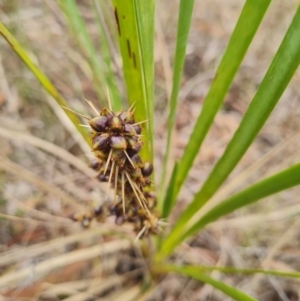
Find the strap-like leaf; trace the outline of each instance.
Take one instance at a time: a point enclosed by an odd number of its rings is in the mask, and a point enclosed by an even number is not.
[[[175,181],[177,176],[177,172],[178,164],[176,161],[174,167],[172,174],[168,187],[165,199],[163,204],[163,208],[161,216],[164,218],[168,216],[171,210],[174,205],[175,199],[173,196],[175,192]]]
[[[170,101],[170,109],[168,119],[168,129],[166,149],[164,157],[161,180],[159,202],[159,207],[160,213],[163,209],[162,201],[164,196],[166,171],[167,171],[168,161],[170,150],[170,146],[173,127],[174,125],[177,102],[180,86],[185,57],[186,48],[188,36],[192,15],[194,3],[194,0],[180,0],[178,23],[175,54],[173,72],[173,79],[171,96]],[[175,194],[169,195],[168,196],[168,203],[171,204],[174,202],[169,198]]]
[[[252,269],[244,268],[229,267],[211,266],[194,266],[190,265],[188,266],[184,266],[184,268],[188,268],[192,270],[197,271],[200,273],[208,273],[214,271],[214,270],[222,272],[228,274],[242,274],[247,275],[260,274],[290,278],[300,278],[300,272],[293,272],[291,271],[287,272],[275,270]],[[167,265],[161,265],[161,264],[158,266],[154,266],[153,270],[157,272],[160,272],[171,271],[175,268],[182,268],[181,266]]]
[[[152,158],[153,141],[151,124],[154,122],[151,119],[153,115],[152,98],[151,100],[147,97],[153,97],[153,92],[151,92],[153,88],[153,60],[154,20],[152,15],[154,12],[154,1],[144,2],[137,5],[135,0],[113,0],[115,18],[123,64],[123,71],[127,90],[128,100],[130,104],[135,103],[135,115],[138,121],[149,120],[145,125],[144,139],[148,145],[142,149],[141,154],[143,158],[147,159]],[[143,10],[144,4],[149,10]]]
[[[196,194],[194,199],[181,216],[176,225],[162,246],[162,252],[159,256],[170,254],[176,245],[180,243],[183,239],[191,230],[187,224],[195,213],[205,204],[221,185],[240,160],[257,135],[274,108],[297,68],[300,62],[300,6],[299,6],[291,24],[265,76],[259,88],[237,130],[222,156],[217,163],[200,191]]]
[[[174,272],[191,277],[192,278],[201,282],[206,283],[210,285],[216,289],[222,292],[226,295],[234,299],[234,300],[243,301],[258,301],[258,300],[233,287],[228,285],[225,283],[219,280],[215,279],[204,273],[204,271],[196,267],[186,266],[175,266],[169,265],[167,266],[162,266],[160,270],[164,270],[170,272]]]
[[[271,0],[247,0],[244,6],[240,16],[230,39],[226,50],[220,63],[203,104],[202,110],[197,120],[189,140],[182,157],[178,164],[177,178],[172,197],[175,200],[179,191],[189,171],[205,137],[215,117],[241,63],[248,48],[262,20]],[[171,109],[175,110],[173,107],[171,101]],[[173,120],[169,118],[169,124]],[[175,203],[173,200],[167,202]],[[191,1],[182,1],[186,3]],[[177,97],[177,94],[172,97]]]
[[[255,202],[267,196],[274,194],[278,192],[300,184],[300,164],[297,164],[279,173],[265,179],[259,182],[236,194],[217,205],[197,221],[197,213],[191,221],[191,225],[195,219],[196,223],[184,234],[187,236],[202,228],[209,223],[242,207],[246,206]]]

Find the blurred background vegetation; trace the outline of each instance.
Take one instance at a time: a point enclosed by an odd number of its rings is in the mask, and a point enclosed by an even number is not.
[[[138,297],[142,300],[224,300],[223,296],[215,292],[209,287],[183,277],[169,276],[145,295],[137,284],[142,274],[143,261],[138,250],[131,250],[125,237],[135,237],[130,228],[115,226],[112,221],[83,230],[67,218],[77,210],[84,210],[103,199],[105,187],[94,180],[94,173],[87,167],[92,157],[85,143],[79,140],[65,118],[59,112],[59,107],[43,90],[33,75],[12,51],[4,39],[0,39],[0,282],[0,290],[5,298],[25,300],[98,300],[99,296],[106,296],[107,300],[133,300]],[[210,225],[183,248],[179,250],[179,263],[215,265],[233,265],[237,267],[259,266],[287,271],[300,268],[299,221],[296,214],[300,211],[299,198],[300,188],[296,187],[232,214],[230,220],[220,220]],[[99,107],[107,104],[106,95],[95,80],[95,72],[78,38],[77,32],[72,29],[58,2],[51,0],[0,0],[0,19],[28,52],[31,58],[47,76],[73,109],[91,115],[84,98],[91,100]],[[182,190],[170,221],[174,220],[198,190],[235,131],[267,69],[288,27],[298,1],[273,0],[253,41],[221,109],[216,118]],[[171,148],[171,163],[181,156],[210,84],[244,2],[240,0],[202,0],[195,3],[176,118],[175,136]],[[229,191],[234,192],[241,188],[300,160],[300,134],[299,130],[300,110],[300,74],[298,70],[257,139],[227,181]],[[156,2],[155,67],[154,161],[158,184],[165,146],[167,108],[172,82],[172,64],[175,44],[178,1],[161,0]],[[98,1],[109,33],[109,49],[103,49],[103,33],[99,32],[99,25],[94,1],[75,1],[94,45],[99,62],[105,62],[105,54],[109,53],[114,72],[106,77],[113,76],[124,108],[128,107],[118,47],[113,9],[110,1]],[[269,279],[262,275],[247,276],[233,276],[214,271],[214,276],[257,296],[259,300],[300,300],[299,280]]]

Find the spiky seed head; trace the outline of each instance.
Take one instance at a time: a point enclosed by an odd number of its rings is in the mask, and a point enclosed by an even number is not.
[[[102,115],[95,117],[91,119],[88,121],[92,129],[97,132],[105,132],[107,127],[108,118],[105,116],[100,116]]]
[[[108,152],[109,148],[108,142],[109,134],[107,133],[102,133],[104,134],[96,135],[92,140],[92,148],[94,151],[97,150],[101,151],[105,153]]]
[[[112,116],[114,117],[108,119],[108,125],[109,129],[113,132],[118,133],[122,132],[124,129],[124,124],[120,117],[116,116]]]
[[[141,134],[142,130],[141,126],[137,124],[133,125],[133,127],[135,131],[136,134],[139,135]]]
[[[108,140],[109,144],[113,150],[122,150],[122,151],[126,150],[127,146],[127,142],[125,138],[123,136],[119,135],[111,135]]]
[[[143,176],[148,177],[152,174],[153,170],[153,166],[149,161],[145,161],[143,167],[142,166],[141,171],[143,175]]]

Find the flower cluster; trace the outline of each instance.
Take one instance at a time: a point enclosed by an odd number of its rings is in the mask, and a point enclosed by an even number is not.
[[[156,203],[155,197],[150,191],[151,181],[150,176],[153,170],[152,164],[148,161],[143,161],[139,155],[143,143],[141,137],[142,128],[141,123],[136,123],[134,117],[134,113],[131,109],[115,113],[111,110],[107,108],[102,108],[98,116],[87,120],[91,129],[92,150],[97,160],[90,166],[99,173],[97,177],[99,181],[106,182],[114,188],[114,200],[103,204],[92,213],[84,214],[75,214],[73,219],[81,222],[84,227],[88,226],[93,218],[102,221],[109,215],[115,215],[117,225],[126,222],[132,223],[139,237],[149,234],[154,234],[160,231],[158,218],[154,210]]]

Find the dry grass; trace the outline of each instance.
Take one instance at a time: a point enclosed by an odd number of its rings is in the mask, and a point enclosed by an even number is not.
[[[0,40],[0,226],[0,290],[5,300],[103,300],[132,300],[137,296],[142,300],[225,300],[222,296],[206,286],[187,279],[171,275],[152,284],[150,292],[144,293],[137,283],[148,276],[140,248],[133,252],[129,241],[135,237],[129,227],[116,227],[112,221],[83,230],[67,218],[79,208],[85,210],[103,200],[105,188],[93,179],[94,173],[87,166],[92,157],[83,142],[78,144],[53,103],[43,92],[36,81],[11,51],[4,41]],[[299,188],[294,188],[235,213],[228,219],[215,222],[191,241],[179,248],[176,261],[194,264],[219,265],[233,265],[239,267],[260,267],[287,270],[300,270],[299,251]],[[54,1],[22,0],[1,0],[0,5],[0,17],[27,49],[74,109],[89,114],[83,97],[97,101],[91,83],[92,73],[83,55],[76,51],[75,43],[69,36],[64,19]],[[221,110],[198,156],[172,216],[173,220],[198,189],[225,147],[237,127],[265,72],[285,32],[297,1],[274,0],[245,59]],[[174,159],[181,155],[196,118],[218,62],[223,52],[243,1],[196,1],[176,124],[177,129],[172,148]],[[299,130],[300,110],[299,70],[257,139],[218,194],[212,199],[212,205],[252,182],[300,160],[300,134]],[[171,82],[171,63],[175,41],[177,2],[157,1],[156,66],[156,172],[161,164],[165,133],[166,104]],[[300,300],[299,282],[295,280],[290,281],[262,276],[232,276],[213,271],[213,276],[236,286],[264,301],[287,300]],[[86,1],[78,1],[91,33],[96,38],[96,28]],[[207,211],[208,205],[199,214]]]

